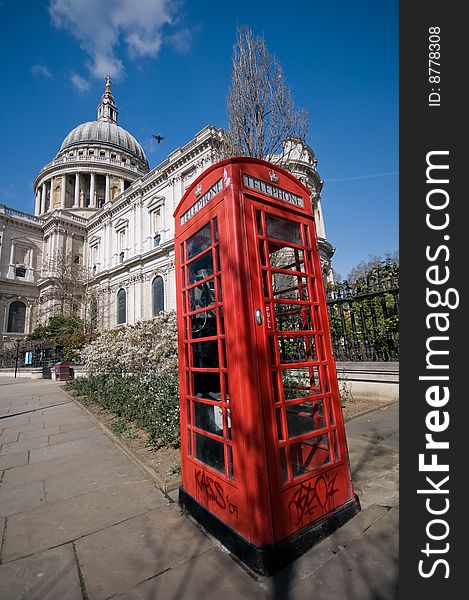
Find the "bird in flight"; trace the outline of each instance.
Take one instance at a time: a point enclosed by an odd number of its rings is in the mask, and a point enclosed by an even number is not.
[[[153,139],[154,137],[157,141],[157,143],[160,143],[163,139],[164,141],[165,137],[160,135],[160,134],[155,135],[154,133],[153,135]]]

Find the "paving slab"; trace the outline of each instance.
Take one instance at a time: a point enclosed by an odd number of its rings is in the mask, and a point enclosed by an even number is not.
[[[357,418],[353,419],[346,424],[347,437],[352,437],[360,436],[375,440],[383,440],[398,431],[399,427],[399,402],[379,409]]]
[[[50,406],[42,408],[42,414],[44,418],[49,420],[56,419],[62,419],[70,416],[77,417],[83,417],[85,416],[83,412],[74,402],[71,401],[63,405]]]
[[[8,516],[35,508],[44,504],[45,500],[43,483],[40,481],[35,481],[13,487],[2,485],[0,489],[0,516]]]
[[[349,546],[337,554],[320,569],[314,572],[310,576],[288,590],[288,600],[303,600],[310,598],[317,600],[388,600],[395,600],[398,596],[397,588],[398,582],[398,513],[397,509],[391,509],[387,514],[377,521]],[[277,594],[283,590],[276,589]],[[281,594],[275,597],[282,598]]]
[[[198,598],[202,600],[268,600],[271,596],[236,562],[222,549],[216,547],[174,568],[168,570],[158,576],[140,584],[134,588],[117,596],[121,600],[193,600]]]
[[[2,425],[1,425],[4,430],[12,429],[21,431],[21,426],[30,426],[30,417],[26,415],[22,415],[17,417],[11,416],[3,417],[0,421]]]
[[[0,456],[0,470],[5,470],[24,465],[28,463],[29,451],[21,451],[4,456]],[[4,477],[7,475],[5,473]]]
[[[76,551],[86,588],[91,598],[101,600],[134,587],[141,582],[166,570],[175,567],[194,556],[206,551],[214,543],[182,514],[178,508],[173,505],[168,505],[80,539],[76,543]]]
[[[13,431],[4,429],[0,434],[0,444],[10,443],[18,441],[19,436],[19,432],[17,431]],[[1,424],[0,427],[1,429]]]
[[[396,506],[399,498],[399,455],[398,451],[390,447],[357,438],[349,438],[348,442],[353,482],[363,508],[372,504],[379,504],[385,506]]]
[[[73,419],[60,425],[60,431],[63,433],[79,430],[86,429],[90,427],[91,420],[87,417]]]
[[[110,440],[104,435],[100,438],[90,440],[88,439],[81,439],[42,448],[31,450],[29,463],[32,464],[51,460],[58,457],[63,457],[81,453],[88,450],[93,449],[98,453],[107,448],[115,448]]]
[[[0,597],[4,600],[83,600],[76,560],[72,545],[69,544],[4,565],[0,565]]]
[[[53,445],[76,440],[93,438],[93,437],[97,438],[101,436],[102,432],[92,423],[90,423],[89,428],[74,430],[67,432],[50,435],[49,440],[50,444]]]
[[[375,505],[360,512],[352,519],[321,542],[313,547],[294,562],[270,577],[259,578],[261,586],[267,590],[273,595],[280,590],[287,590],[320,569],[338,553],[358,538],[379,519],[385,516],[388,512],[387,508]]]
[[[45,435],[46,436],[37,436],[31,440],[14,442],[2,445],[0,449],[0,456],[4,456],[24,451],[28,451],[49,446],[49,436]]]
[[[29,555],[76,539],[165,504],[168,500],[148,480],[139,482],[120,483],[101,488],[66,500],[50,504],[9,517],[2,554],[5,562]]]
[[[144,477],[142,470],[129,460],[117,460],[114,455],[111,459],[101,459],[97,462],[96,460],[71,471],[68,470],[60,475],[45,480],[44,484],[47,501],[51,503],[71,498],[80,494],[105,487],[109,487],[113,483],[123,483],[127,484],[142,481]]]
[[[60,428],[57,426],[53,427],[44,427],[40,428],[35,431],[34,430],[25,432],[21,432],[19,435],[19,442],[30,441],[28,440],[33,440],[38,437],[48,436],[60,433]]]
[[[390,436],[385,439],[385,440],[381,442],[381,445],[383,445],[391,447],[397,450],[399,450],[399,432],[396,432]]]
[[[95,448],[91,448],[78,454],[64,455],[59,455],[53,459],[33,464],[27,464],[27,452],[26,455],[26,462],[17,464],[22,465],[4,472],[3,484],[15,485],[35,480],[44,480],[58,476],[67,473],[78,472],[83,468],[91,464],[95,465],[98,461],[105,469],[109,465],[109,461],[119,461],[124,460],[124,455],[119,451],[118,455],[115,448],[107,448],[99,452],[99,461]],[[4,459],[20,456],[20,453],[9,457],[0,457],[0,463]]]

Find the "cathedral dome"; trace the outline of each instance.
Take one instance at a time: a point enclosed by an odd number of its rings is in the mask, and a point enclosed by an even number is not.
[[[65,210],[85,218],[119,196],[139,178],[149,172],[149,164],[143,148],[130,133],[118,125],[118,109],[111,91],[111,79],[107,75],[105,89],[98,106],[96,120],[83,123],[71,130],[63,141],[59,151],[53,161],[44,166],[36,178],[34,184],[36,199],[36,215],[43,215],[57,209]]]
[[[76,127],[67,135],[62,144],[59,153],[73,146],[90,143],[95,143],[109,145],[113,146],[128,152],[133,155],[141,161],[148,167],[148,161],[142,147],[132,135],[114,122],[101,120],[97,120],[80,124]]]

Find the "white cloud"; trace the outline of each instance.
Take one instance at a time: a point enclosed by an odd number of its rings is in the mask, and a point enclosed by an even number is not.
[[[185,54],[189,51],[192,38],[192,31],[185,29],[184,30],[178,31],[168,37],[169,43],[181,54]]]
[[[33,76],[38,79],[51,79],[54,77],[53,76],[49,69],[45,66],[40,64],[38,64],[31,67],[30,70]]]
[[[89,90],[90,85],[88,81],[78,74],[74,72],[69,73],[69,78],[74,87],[80,92],[85,92]]]
[[[69,31],[79,42],[81,47],[91,58],[87,65],[91,73],[98,78],[109,74],[114,79],[124,75],[124,65],[118,53],[124,43],[131,57],[155,57],[165,39],[162,28],[173,24],[174,11],[180,3],[173,0],[50,0],[49,11],[53,24],[57,27]]]

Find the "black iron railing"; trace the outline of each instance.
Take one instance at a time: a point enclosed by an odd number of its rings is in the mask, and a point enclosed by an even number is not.
[[[326,287],[326,293],[331,329],[333,350],[336,360],[343,361],[399,361],[399,270],[397,265],[384,265],[371,271],[365,276],[352,283],[347,281]]]

